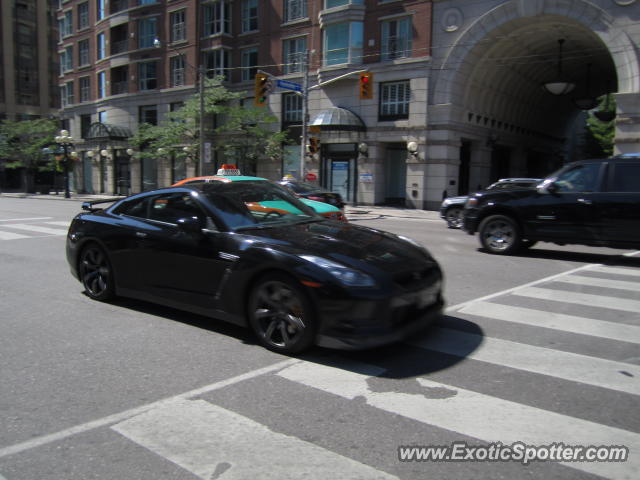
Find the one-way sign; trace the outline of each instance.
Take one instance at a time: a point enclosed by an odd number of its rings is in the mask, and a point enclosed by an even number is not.
[[[292,82],[285,80],[277,80],[277,87],[285,89],[297,91],[298,92],[302,92],[302,85]]]

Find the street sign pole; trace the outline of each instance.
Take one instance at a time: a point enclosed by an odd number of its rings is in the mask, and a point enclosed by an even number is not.
[[[302,53],[303,57],[302,65],[303,71],[302,102],[302,127],[300,161],[300,175],[299,180],[303,182],[305,171],[306,150],[308,135],[307,129],[308,119],[308,105],[309,69],[308,61],[309,59],[309,53],[307,49]]]

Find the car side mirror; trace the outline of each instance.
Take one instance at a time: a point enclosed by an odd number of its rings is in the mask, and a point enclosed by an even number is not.
[[[553,194],[559,191],[559,189],[555,182],[544,182],[536,187],[539,194]]]
[[[202,230],[203,226],[201,219],[195,216],[190,217],[184,217],[177,220],[177,224],[179,229],[187,233],[192,234],[200,234]]]

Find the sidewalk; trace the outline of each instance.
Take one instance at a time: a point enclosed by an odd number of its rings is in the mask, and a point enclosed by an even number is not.
[[[423,210],[392,207],[380,206],[353,206],[347,205],[344,209],[348,219],[357,220],[366,220],[389,217],[421,219],[440,219],[439,212]],[[116,198],[124,198],[123,196],[105,195],[79,194],[72,193],[70,198],[64,198],[64,191],[57,194],[30,194],[19,192],[6,193],[1,191],[0,197],[39,199],[44,200],[52,200],[73,201],[80,202],[96,200]]]

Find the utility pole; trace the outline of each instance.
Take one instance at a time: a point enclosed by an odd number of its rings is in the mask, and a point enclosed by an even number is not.
[[[300,164],[300,181],[304,181],[305,163],[307,151],[308,133],[307,129],[308,127],[308,101],[309,79],[309,67],[308,63],[309,59],[309,51],[306,50],[302,53],[303,57],[302,65],[303,71],[302,104],[302,130],[301,141]]]

